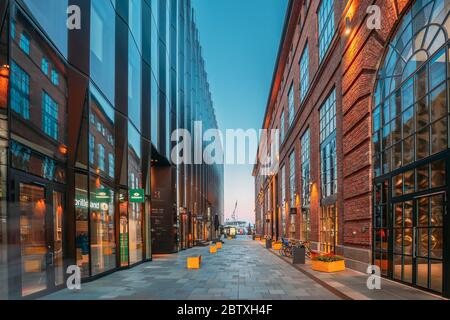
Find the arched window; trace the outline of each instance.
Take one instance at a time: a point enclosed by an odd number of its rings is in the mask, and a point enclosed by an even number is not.
[[[446,275],[443,254],[448,249],[445,245],[444,231],[448,226],[444,221],[446,190],[446,163],[449,152],[448,147],[450,58],[450,0],[416,0],[403,19],[387,48],[386,55],[378,73],[372,113],[373,123],[374,182],[373,233],[374,264],[379,266],[383,275],[396,280],[441,293],[448,289],[443,281]]]
[[[376,91],[374,97],[373,120],[374,173],[375,177],[382,175],[444,150],[448,148],[448,122],[447,81],[449,74],[450,2],[446,0],[418,0],[404,17],[395,35],[389,44],[384,62],[380,68],[377,79]]]

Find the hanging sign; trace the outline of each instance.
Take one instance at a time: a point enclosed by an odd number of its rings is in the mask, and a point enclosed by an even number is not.
[[[129,194],[129,199],[131,203],[143,203],[145,202],[144,189],[130,189]]]

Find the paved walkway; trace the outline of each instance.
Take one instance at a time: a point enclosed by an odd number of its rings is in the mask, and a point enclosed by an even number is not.
[[[371,290],[367,288],[368,275],[351,269],[336,273],[325,273],[311,270],[311,262],[309,259],[305,265],[296,265],[295,268],[319,283],[322,283],[332,291],[338,291],[348,299],[355,300],[444,300],[442,297],[405,285],[381,277],[381,290]],[[290,259],[278,257],[288,263]],[[274,255],[278,255],[278,252],[271,250]]]
[[[266,299],[275,300],[340,299],[325,288],[266,250],[258,242],[245,240],[226,241],[222,249],[215,255],[210,255],[208,247],[198,247],[175,254],[156,257],[153,261],[128,270],[117,272],[90,283],[82,284],[82,288],[79,292],[63,290],[45,297],[44,299],[60,300],[127,299],[196,300],[227,300]],[[202,255],[203,262],[201,270],[186,270],[186,256]]]
[[[299,266],[292,266],[287,259],[282,259],[277,253],[266,250],[261,243],[244,238],[225,242],[223,249],[212,255],[207,247],[198,247],[175,254],[155,256],[154,261],[123,271],[117,272],[92,282],[83,284],[80,292],[63,290],[47,296],[43,299],[56,300],[134,299],[141,300],[246,300],[260,299],[267,300],[301,300],[374,299],[391,299],[400,300],[409,299],[422,300],[439,298],[419,290],[383,279],[382,290],[369,290],[366,285],[367,275],[350,270],[334,274],[329,274],[312,271],[309,265]],[[186,270],[186,256],[201,255],[203,261],[201,270]]]

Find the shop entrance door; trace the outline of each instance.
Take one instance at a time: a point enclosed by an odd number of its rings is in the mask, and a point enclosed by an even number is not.
[[[321,208],[320,235],[320,251],[324,253],[335,253],[336,244],[337,238],[337,214],[335,205],[331,205],[329,206],[324,206]]]
[[[443,267],[444,237],[445,193],[439,193],[414,198],[393,204],[394,223],[393,234],[393,278],[400,281],[425,289],[437,292],[442,293],[443,289]]]
[[[20,284],[15,284],[20,286],[19,294],[23,297],[26,297],[47,291],[51,291],[64,284],[63,240],[64,230],[63,220],[64,218],[64,192],[55,187],[49,185],[41,184],[23,179],[16,182],[16,192],[17,196],[15,204],[20,233]]]

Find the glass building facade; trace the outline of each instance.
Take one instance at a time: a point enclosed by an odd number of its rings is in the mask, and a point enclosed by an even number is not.
[[[4,23],[1,30],[0,66],[0,298],[30,298],[58,289],[64,286],[67,266],[78,265],[84,281],[151,259],[153,252],[174,252],[195,245],[195,240],[215,238],[215,219],[219,222],[223,214],[223,168],[218,165],[174,165],[170,158],[172,146],[171,132],[177,128],[192,129],[193,121],[202,121],[204,129],[217,127],[210,91],[190,2],[179,0],[130,0],[70,1],[82,11],[81,29],[69,30],[66,25],[68,0],[1,0],[0,11]]]

